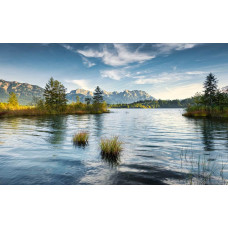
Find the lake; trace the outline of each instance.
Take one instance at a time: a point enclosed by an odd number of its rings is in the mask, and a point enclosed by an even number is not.
[[[228,121],[205,119],[190,119],[182,116],[183,109],[111,109],[111,113],[96,115],[78,115],[2,118],[0,120],[0,184],[8,184],[51,185],[104,184],[226,184],[228,176]],[[117,136],[124,142],[119,163],[102,159],[99,148],[99,142],[102,137],[110,137]],[[73,135],[82,130],[88,131],[90,136],[88,145],[84,147],[73,146],[72,139]]]

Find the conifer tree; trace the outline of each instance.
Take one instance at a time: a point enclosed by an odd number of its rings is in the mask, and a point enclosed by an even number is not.
[[[46,85],[44,92],[45,102],[46,106],[47,106],[54,110],[59,111],[64,109],[67,103],[66,94],[66,89],[58,80],[54,80],[52,76]]]
[[[99,88],[101,87],[97,86],[94,93],[92,94],[94,95],[93,98],[93,103],[98,104],[103,102],[104,101],[103,98],[103,91]]]
[[[91,102],[91,98],[86,97],[85,100],[85,101],[88,106]]]
[[[15,93],[13,92],[12,91],[9,95],[9,98],[8,103],[14,107],[18,106],[19,105],[17,97]]]
[[[216,98],[216,94],[218,90],[217,87],[217,83],[218,81],[215,76],[211,73],[209,73],[209,74],[206,78],[205,82],[204,83],[204,101],[205,105],[209,106],[213,106],[214,103]]]

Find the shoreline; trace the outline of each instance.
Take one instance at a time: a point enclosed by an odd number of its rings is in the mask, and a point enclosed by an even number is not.
[[[194,111],[190,112],[186,112],[181,115],[185,117],[198,118],[220,118],[224,119],[228,118],[228,113],[226,112],[214,112],[198,111]]]
[[[96,111],[86,111],[82,110],[67,112],[51,113],[47,111],[33,110],[24,109],[26,110],[21,109],[23,110],[13,110],[0,112],[0,120],[1,118],[14,117],[20,117],[41,116],[45,116],[70,115],[78,115],[93,114],[97,114],[110,113],[110,110],[102,111],[94,112]]]

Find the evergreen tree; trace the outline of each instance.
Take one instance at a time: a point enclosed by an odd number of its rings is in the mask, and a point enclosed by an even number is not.
[[[103,91],[99,88],[101,87],[97,86],[94,93],[92,94],[94,95],[93,98],[93,103],[98,104],[103,102],[104,101],[103,98]]]
[[[67,102],[66,95],[66,88],[58,81],[53,79],[53,77],[51,77],[49,81],[46,85],[44,92],[45,102],[46,106],[47,106],[54,110],[59,111],[63,110],[66,106]]]
[[[15,93],[13,92],[12,91],[9,95],[9,98],[8,103],[14,107],[18,106],[19,105],[17,97]]]
[[[91,98],[86,97],[85,100],[85,101],[88,106],[91,102]]]
[[[218,82],[215,76],[211,73],[209,73],[209,74],[206,78],[205,82],[204,83],[204,101],[205,105],[212,106],[214,103],[216,99],[216,94],[218,90],[217,87],[217,82]]]
[[[79,103],[80,102],[80,98],[77,94],[76,99],[76,103]]]

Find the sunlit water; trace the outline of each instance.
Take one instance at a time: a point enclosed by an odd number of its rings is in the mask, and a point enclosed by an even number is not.
[[[225,184],[228,177],[228,121],[220,121],[205,119],[190,119],[182,116],[183,109],[112,109],[111,113],[99,115],[68,115],[64,116],[0,118],[0,184],[206,184]],[[119,165],[102,160],[99,148],[99,142],[102,137],[109,137],[117,135],[124,142]],[[72,142],[73,134],[81,130],[86,130],[90,133],[89,144],[84,148],[74,146]]]

